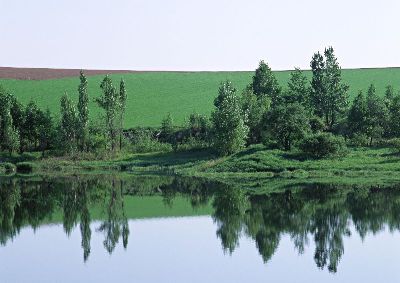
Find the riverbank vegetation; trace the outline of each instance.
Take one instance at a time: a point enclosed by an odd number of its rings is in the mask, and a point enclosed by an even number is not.
[[[221,82],[214,104],[214,109],[210,116],[193,113],[188,117],[185,126],[176,126],[172,114],[167,115],[158,128],[147,128],[141,127],[124,129],[124,119],[133,113],[126,112],[127,101],[133,97],[122,78],[117,89],[110,76],[105,76],[99,87],[103,95],[92,99],[103,112],[96,120],[90,119],[88,104],[91,100],[86,75],[81,71],[80,83],[77,89],[77,104],[66,92],[60,99],[60,116],[53,116],[49,110],[41,110],[33,100],[24,107],[12,94],[0,88],[0,143],[1,150],[2,172],[16,171],[55,170],[66,168],[96,168],[134,171],[149,170],[179,174],[231,174],[248,173],[269,176],[315,176],[322,173],[353,175],[374,171],[389,174],[399,170],[397,153],[400,149],[400,96],[390,84],[383,95],[379,95],[373,83],[364,94],[361,90],[350,102],[349,86],[343,81],[341,69],[333,50],[330,46],[322,53],[315,53],[310,63],[312,75],[310,81],[300,68],[291,72],[287,86],[281,86],[266,62],[261,61],[247,87],[240,93],[230,81]],[[41,152],[40,158],[35,152]]]

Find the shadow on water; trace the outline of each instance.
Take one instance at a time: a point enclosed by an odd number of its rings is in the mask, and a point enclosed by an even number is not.
[[[363,240],[368,233],[376,234],[387,227],[391,232],[400,230],[400,186],[396,185],[390,187],[356,186],[344,186],[313,184],[287,187],[267,193],[245,190],[199,179],[171,177],[146,176],[134,177],[104,176],[87,177],[76,177],[20,179],[19,178],[0,179],[0,245],[5,246],[11,240],[16,238],[23,227],[29,226],[35,229],[44,224],[61,222],[66,235],[70,235],[74,228],[79,227],[84,262],[90,257],[92,232],[102,234],[104,249],[111,254],[119,243],[127,250],[130,232],[128,222],[131,217],[126,205],[126,199],[130,196],[161,197],[164,207],[172,208],[177,197],[183,198],[192,210],[207,206],[211,207],[212,217],[217,226],[216,234],[225,252],[231,255],[239,245],[240,238],[245,236],[253,239],[261,257],[266,263],[272,258],[278,247],[281,237],[288,234],[298,254],[303,254],[311,240],[315,243],[314,260],[318,268],[326,268],[331,272],[336,272],[340,261],[344,253],[344,237],[351,237],[351,227]],[[92,231],[94,219],[99,222],[96,230]]]

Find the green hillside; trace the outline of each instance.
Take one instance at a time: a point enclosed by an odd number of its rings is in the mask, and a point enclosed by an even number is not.
[[[193,112],[208,114],[212,111],[214,98],[217,94],[217,90],[220,82],[228,79],[233,81],[236,87],[241,90],[250,82],[253,72],[193,72],[189,73],[179,72],[145,72],[141,73],[135,73],[111,75],[117,86],[121,77],[125,78],[128,92],[126,127],[141,126],[158,126],[163,118],[170,112],[176,124],[181,124],[188,115]],[[38,81],[0,79],[0,84],[17,96],[20,101],[26,103],[32,98],[42,107],[49,107],[57,115],[59,108],[59,99],[66,90],[76,103],[77,100],[77,87],[79,83],[79,77]],[[355,95],[358,90],[367,88],[370,83],[374,83],[379,93],[383,94],[386,85],[391,84],[398,90],[400,85],[400,68],[383,68],[379,69],[353,69],[343,70],[344,81],[350,85],[350,96]],[[99,84],[103,76],[92,76],[88,78],[89,84],[89,96],[94,97],[100,94]],[[290,71],[280,71],[275,73],[281,84],[286,84]],[[100,112],[91,101],[91,117],[95,119]],[[306,73],[310,76],[310,72]]]

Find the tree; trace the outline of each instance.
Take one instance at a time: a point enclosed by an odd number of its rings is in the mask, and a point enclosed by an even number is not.
[[[9,139],[8,146],[8,150],[11,156],[12,151],[13,152],[17,152],[20,147],[20,135],[18,129],[16,129],[13,125],[10,129]]]
[[[8,150],[10,154],[15,151],[19,148],[19,133],[17,129],[13,125],[13,121],[11,111],[12,95],[2,91],[1,89],[0,96],[0,141],[1,141],[0,145],[2,150]]]
[[[370,140],[370,146],[372,145],[373,139],[381,137],[384,134],[385,124],[387,120],[387,113],[385,107],[384,102],[376,93],[375,85],[371,84],[368,90],[366,100],[367,109],[366,116],[366,133]]]
[[[89,119],[89,110],[88,106],[89,100],[87,89],[88,84],[87,79],[83,71],[81,69],[80,74],[80,83],[78,89],[79,94],[78,107],[78,121],[79,119],[78,128],[78,139],[80,150],[84,150],[87,146],[88,133]]]
[[[348,114],[348,123],[349,133],[354,136],[356,134],[365,134],[366,132],[367,124],[366,126],[367,110],[367,102],[361,90],[358,95],[354,99]]]
[[[172,138],[174,133],[173,119],[170,113],[168,113],[168,115],[162,120],[161,124],[161,128],[160,139],[164,142],[172,142]]]
[[[290,77],[288,83],[288,88],[284,96],[285,103],[292,103],[296,102],[302,105],[307,110],[310,106],[310,88],[309,83],[307,78],[302,71],[298,68],[291,72]]]
[[[393,98],[390,104],[388,122],[388,127],[390,130],[390,136],[393,137],[400,137],[400,94],[396,94]]]
[[[26,150],[30,148],[37,148],[39,143],[40,131],[40,115],[41,111],[35,102],[32,100],[26,105],[25,112],[24,117],[25,117],[23,125],[21,129],[21,152]]]
[[[271,99],[272,103],[277,103],[281,92],[281,89],[275,76],[270,68],[264,61],[260,61],[259,66],[255,71],[255,75],[253,77],[252,87],[255,95],[258,97],[266,95]]]
[[[387,85],[385,91],[384,102],[387,109],[389,110],[391,107],[392,102],[395,96],[395,92],[393,86],[391,85]]]
[[[56,134],[54,128],[53,121],[49,108],[44,112],[40,112],[40,134],[39,145],[42,152],[42,157],[44,157],[46,148],[47,149],[49,149],[52,144]]]
[[[13,124],[16,129],[17,129],[20,133],[22,129],[25,121],[25,117],[24,106],[13,96],[11,96],[11,108],[10,110],[13,121]]]
[[[189,117],[188,122],[188,127],[190,136],[197,139],[205,141],[208,141],[208,139],[210,135],[210,120],[207,116],[196,113],[192,113]]]
[[[79,120],[77,112],[73,103],[68,96],[66,92],[61,98],[61,131],[63,143],[65,149],[70,152],[76,148],[76,142],[78,131],[77,125]]]
[[[264,123],[266,126],[265,136],[273,139],[277,141],[281,147],[286,150],[290,150],[294,142],[300,140],[308,133],[310,129],[309,120],[306,112],[303,106],[298,103],[292,103],[286,105],[282,104],[272,108],[270,112],[264,117]]]
[[[111,78],[107,74],[102,82],[100,86],[103,92],[102,96],[96,99],[97,104],[105,111],[105,117],[109,140],[110,142],[112,151],[115,151],[117,142],[116,140],[118,132],[118,128],[119,126],[118,122],[120,106],[120,98],[118,93],[113,85]]]
[[[127,93],[125,83],[126,82],[122,79],[121,78],[119,91],[120,109],[120,142],[119,140],[120,146],[120,151],[122,148],[122,141],[124,122],[124,116],[126,109]]]
[[[245,122],[246,125],[249,129],[248,140],[248,144],[253,144],[261,142],[262,123],[262,119],[264,114],[269,110],[271,102],[270,98],[266,96],[257,97],[253,92],[251,86],[249,86],[242,92],[242,110],[244,114]]]
[[[319,52],[314,55],[311,62],[311,65],[313,76],[311,84],[312,89],[311,92],[311,102],[315,112],[315,114],[324,119],[329,131],[331,132],[340,115],[343,114],[347,106],[347,98],[348,86],[342,82],[341,73],[341,69],[338,63],[332,47],[328,47],[324,53],[325,59]]]
[[[241,108],[240,100],[235,89],[230,81],[221,84],[218,97],[215,99],[214,104],[216,108],[212,115],[212,119],[215,133],[214,140],[214,146],[217,152],[221,155],[228,155],[236,152],[244,147],[246,142],[248,132],[248,128],[245,124]]]
[[[324,113],[324,102],[323,100],[326,95],[326,89],[324,77],[325,64],[323,56],[318,52],[313,55],[312,60],[310,66],[311,66],[312,74],[311,86],[310,101],[312,105],[314,113],[318,116],[322,117]]]

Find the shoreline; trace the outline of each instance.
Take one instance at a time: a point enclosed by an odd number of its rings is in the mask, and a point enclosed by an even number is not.
[[[140,175],[157,175],[195,177],[235,184],[239,184],[255,186],[270,182],[284,182],[288,180],[297,180],[306,181],[315,180],[324,182],[335,181],[350,183],[368,182],[369,183],[400,182],[400,156],[389,148],[352,148],[346,156],[312,160],[308,159],[302,160],[296,151],[288,152],[266,149],[260,145],[256,145],[234,155],[227,157],[218,158],[207,150],[194,151],[135,154],[128,154],[108,160],[75,160],[52,157],[42,159],[38,158],[25,161],[19,155],[7,159],[4,155],[0,167],[7,162],[15,164],[15,170],[9,174],[2,172],[2,176],[20,175],[24,176],[30,174],[60,176],[87,174],[117,174]],[[20,170],[21,164],[25,165],[24,170]],[[18,159],[20,162],[11,162]]]

